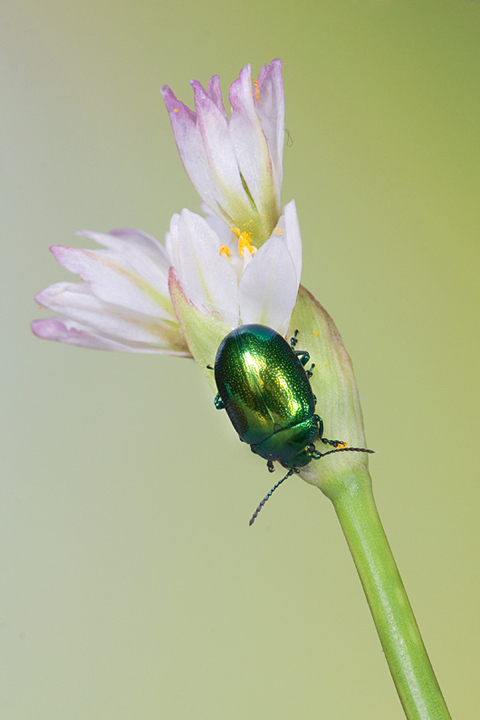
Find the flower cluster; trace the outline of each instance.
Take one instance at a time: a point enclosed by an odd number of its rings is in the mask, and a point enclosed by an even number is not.
[[[219,325],[224,333],[241,324],[259,322],[285,334],[296,299],[300,281],[302,260],[301,239],[294,200],[281,209],[282,166],[284,135],[284,98],[281,60],[273,60],[252,84],[250,65],[245,66],[229,91],[231,114],[226,113],[218,76],[212,77],[206,91],[198,81],[192,81],[195,112],[179,101],[168,86],[161,88],[179,153],[187,173],[203,201],[203,217],[186,209],[172,217],[164,244],[142,231],[130,229],[114,230],[109,233],[83,232],[79,234],[99,244],[101,249],[80,249],[58,246],[51,247],[56,260],[65,268],[81,277],[81,282],[61,282],[46,288],[35,297],[39,305],[57,313],[56,317],[33,321],[32,331],[41,338],[97,349],[170,354],[189,357],[196,355],[187,331],[186,308],[200,321],[208,320]]]

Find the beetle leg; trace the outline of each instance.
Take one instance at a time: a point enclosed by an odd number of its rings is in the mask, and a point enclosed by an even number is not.
[[[315,363],[312,363],[312,364],[308,370],[306,370],[306,374],[309,379],[312,377],[314,368],[316,367]]]
[[[294,353],[301,364],[304,366],[310,361],[310,356],[308,352],[306,351],[294,350]]]
[[[272,460],[268,460],[267,463],[267,467],[269,472],[272,473],[275,471],[275,468]]]
[[[323,442],[322,434],[323,436],[323,421],[321,417],[317,414],[315,414],[314,417],[318,427],[318,439],[322,439]]]
[[[340,447],[346,447],[347,443],[344,441],[333,440],[329,440],[323,437],[321,439],[322,443],[335,447],[335,448]]]
[[[296,329],[293,336],[290,341],[291,348],[294,353],[297,357],[300,363],[304,366],[310,361],[310,354],[306,351],[294,350],[298,342],[298,337],[299,331]],[[309,379],[312,375],[313,368],[316,366],[313,363],[309,370],[306,371],[307,376]]]
[[[313,444],[309,444],[311,445],[306,446],[305,450],[308,452],[312,459],[317,459],[322,456],[321,455],[316,449],[315,445]]]
[[[224,409],[224,403],[219,393],[218,392],[214,399],[214,404],[216,408],[217,409],[222,410],[220,409]]]

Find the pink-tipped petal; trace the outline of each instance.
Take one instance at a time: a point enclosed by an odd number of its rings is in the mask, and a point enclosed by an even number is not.
[[[163,323],[161,320],[144,315],[110,303],[106,303],[93,295],[87,283],[69,283],[63,282],[50,286],[38,294],[35,299],[39,305],[48,309],[103,335],[106,335],[117,340],[154,346],[163,343],[165,332],[171,332],[171,325]]]
[[[183,124],[186,126],[194,126],[196,122],[195,113],[189,109],[186,105],[177,99],[175,95],[168,85],[166,85],[161,88],[161,93],[172,122]]]
[[[240,73],[239,78],[231,86],[229,95],[232,108],[232,115],[229,126],[231,140],[234,146],[240,170],[260,215],[271,215],[272,225],[276,222],[279,212],[279,200],[276,196],[273,180],[273,173],[269,150],[260,119],[257,113],[255,94],[252,90],[250,68],[248,64]]]
[[[210,80],[208,85],[207,92],[209,96],[213,101],[217,107],[222,113],[227,118],[227,114],[223,102],[221,90],[220,85],[220,79],[218,75],[214,75]]]
[[[182,357],[192,357],[185,344],[183,349],[174,350],[170,346],[160,347],[145,346],[140,344],[121,342],[93,332],[88,328],[74,321],[57,318],[44,319],[31,322],[32,332],[39,338],[76,346],[100,350],[176,355]]]
[[[240,73],[239,78],[231,85],[229,96],[232,107],[232,115],[229,127],[232,140],[243,176],[251,194],[257,205],[261,205],[261,197],[265,173],[269,171],[269,158],[267,145],[255,107],[255,102],[252,90],[250,68],[248,64]]]
[[[168,111],[177,147],[186,172],[197,191],[207,204],[216,212],[220,212],[218,202],[219,194],[215,178],[211,169],[200,130],[197,123],[196,115],[177,99],[169,87],[165,85],[162,89],[162,95]]]
[[[282,184],[283,172],[283,152],[285,131],[284,120],[285,111],[284,92],[282,73],[282,63],[281,59],[275,59],[268,66],[264,66],[258,77],[258,95],[257,110],[268,145],[272,164],[276,191],[279,198]]]
[[[238,197],[240,203],[249,206],[248,198],[243,187],[240,176],[237,159],[230,135],[228,122],[213,100],[209,96],[198,81],[192,81],[198,125],[204,145],[206,157],[214,177],[218,184],[220,193]],[[223,198],[219,197],[216,199],[221,203]]]

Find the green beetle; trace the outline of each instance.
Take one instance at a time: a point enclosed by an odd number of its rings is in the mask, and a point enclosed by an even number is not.
[[[323,421],[315,412],[316,400],[309,382],[314,366],[304,369],[310,358],[308,352],[296,350],[298,330],[294,333],[289,345],[281,335],[271,328],[256,323],[235,328],[221,342],[216,355],[214,371],[218,392],[214,401],[217,409],[225,409],[241,440],[249,444],[252,451],[267,460],[267,466],[270,472],[274,471],[273,461],[277,461],[290,471],[272,489],[261,502],[250,521],[251,526],[260,510],[276,488],[287,478],[315,459],[332,453],[346,451],[373,452],[367,449],[346,447],[345,442],[323,438]],[[323,454],[317,451],[313,443],[318,440],[335,448]]]

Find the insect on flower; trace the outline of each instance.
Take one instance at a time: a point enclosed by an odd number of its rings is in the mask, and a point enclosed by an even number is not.
[[[282,482],[315,459],[319,459],[331,454],[345,451],[371,453],[369,449],[348,447],[344,441],[332,440],[323,437],[323,421],[315,411],[317,400],[309,383],[315,365],[305,368],[311,357],[307,351],[296,350],[298,329],[294,334],[289,343],[272,328],[257,324],[249,324],[233,329],[222,341],[217,352],[214,369],[218,392],[214,401],[217,409],[225,409],[241,440],[249,444],[252,451],[267,460],[267,466],[270,472],[274,471],[274,462],[278,461],[289,472],[278,481],[257,507],[250,521],[251,526],[264,504]],[[321,454],[313,444],[318,440],[336,449]]]

